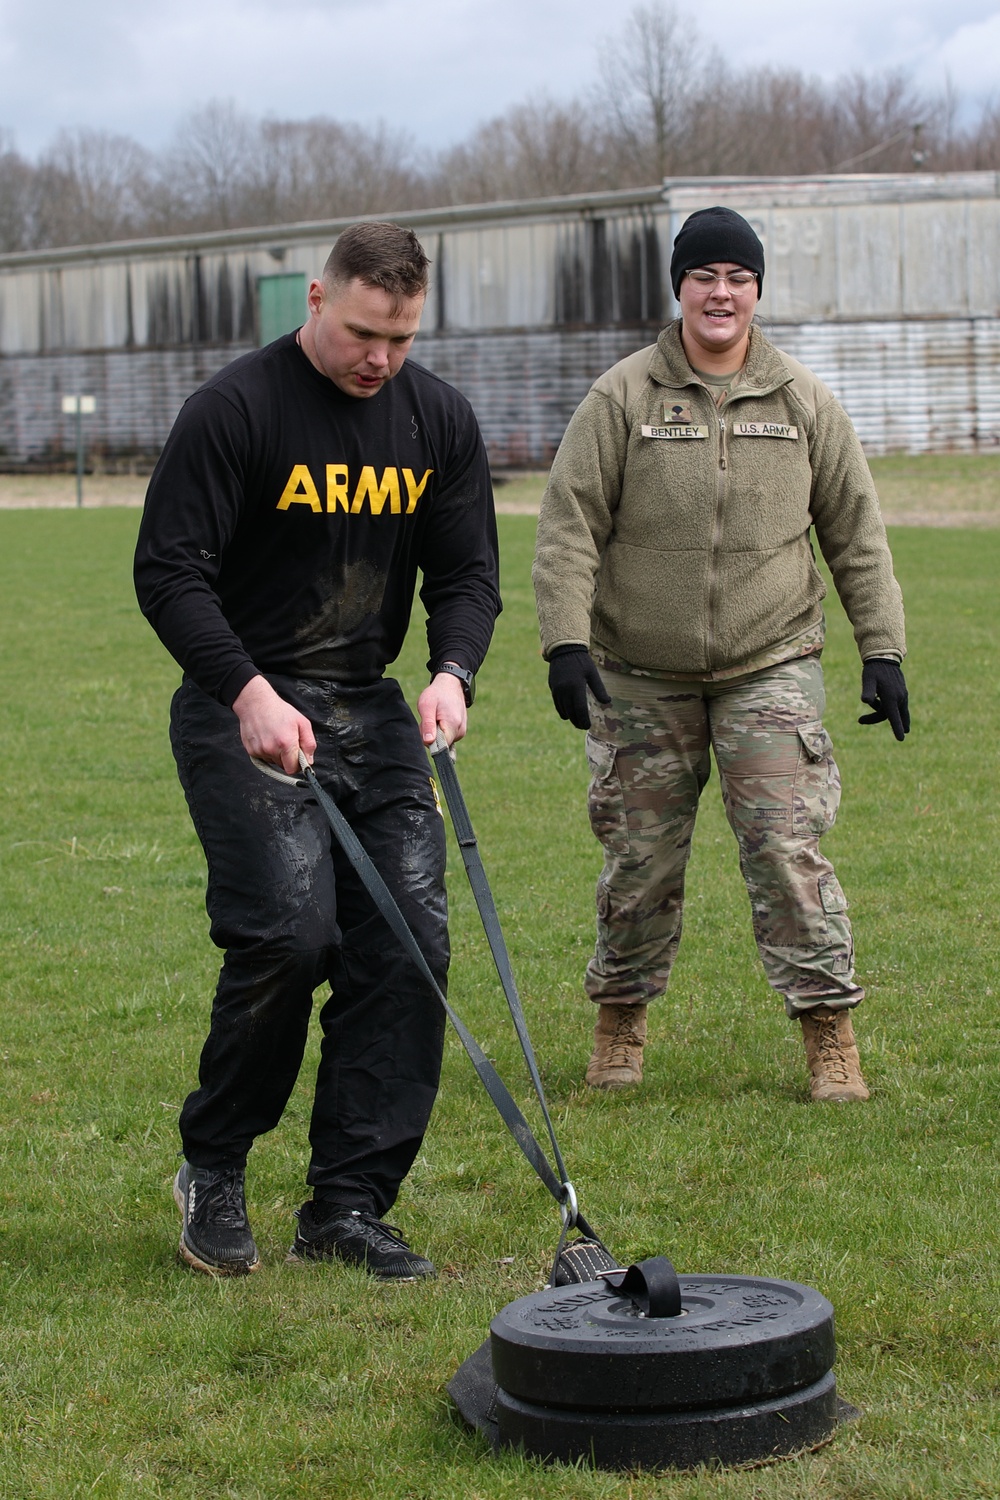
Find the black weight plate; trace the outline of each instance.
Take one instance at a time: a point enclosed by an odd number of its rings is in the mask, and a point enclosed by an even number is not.
[[[681,1276],[682,1314],[667,1318],[643,1318],[634,1304],[601,1281],[570,1288],[551,1288],[520,1299],[503,1308],[491,1323],[491,1350],[494,1378],[508,1394],[543,1405],[610,1412],[683,1410],[766,1399],[815,1383],[832,1367],[835,1357],[833,1307],[818,1291],[790,1282],[744,1277]]]
[[[526,1452],[543,1459],[572,1463],[582,1459],[604,1469],[665,1468],[689,1469],[708,1462],[730,1465],[786,1456],[828,1440],[838,1424],[838,1405],[834,1375],[830,1372],[811,1386],[767,1401],[695,1411],[650,1414],[636,1413],[613,1415],[550,1408],[518,1400],[503,1390],[497,1391],[496,1414],[501,1445],[524,1445]]]

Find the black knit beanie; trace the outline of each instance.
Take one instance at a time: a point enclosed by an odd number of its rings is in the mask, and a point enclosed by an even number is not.
[[[753,271],[757,278],[759,296],[761,292],[765,266],[763,245],[747,220],[730,208],[715,206],[692,213],[685,221],[675,239],[670,269],[671,282],[675,297],[679,297],[679,289],[684,272],[713,263],[732,263]]]

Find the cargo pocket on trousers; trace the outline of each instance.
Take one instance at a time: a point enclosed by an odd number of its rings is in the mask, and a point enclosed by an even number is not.
[[[796,776],[793,803],[793,832],[798,836],[820,836],[834,825],[840,801],[840,777],[833,755],[832,741],[822,722],[817,720],[797,725],[797,733],[803,751]]]
[[[616,766],[616,747],[587,734],[586,748],[591,777],[588,793],[588,809],[592,830],[605,849],[614,854],[627,854],[629,847],[628,829],[623,793]]]
[[[820,877],[819,884],[820,899],[824,912],[829,915],[846,913],[848,906],[847,899],[836,875],[831,872]]]

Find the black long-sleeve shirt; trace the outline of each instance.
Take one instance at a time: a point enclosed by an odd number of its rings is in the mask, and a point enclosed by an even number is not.
[[[349,397],[315,368],[290,334],[224,368],[189,398],[179,415],[150,481],[135,557],[135,587],[142,611],[183,670],[208,693],[229,705],[257,672],[357,683],[375,681],[399,652],[406,632],[419,568],[432,670],[448,659],[476,671],[486,653],[500,606],[496,531],[488,462],[476,419],[464,396],[409,359],[374,397]]]

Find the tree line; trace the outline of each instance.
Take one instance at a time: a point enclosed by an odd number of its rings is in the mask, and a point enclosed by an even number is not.
[[[636,6],[618,35],[602,48],[600,74],[590,88],[569,103],[542,98],[516,104],[454,146],[429,152],[403,131],[363,127],[322,117],[304,120],[255,119],[225,102],[212,102],[183,118],[169,146],[155,153],[125,135],[90,129],[64,130],[37,160],[28,159],[0,134],[0,252],[493,201],[653,185],[668,176],[1000,169],[1000,98],[987,99],[963,122],[954,90],[922,91],[904,72],[853,73],[828,83],[791,68],[732,67],[667,0]]]

